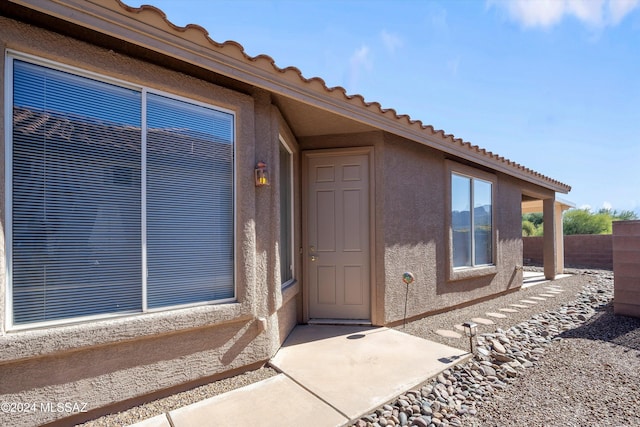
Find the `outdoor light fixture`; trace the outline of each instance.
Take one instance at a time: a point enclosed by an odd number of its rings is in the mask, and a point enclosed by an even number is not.
[[[254,173],[255,173],[255,183],[256,187],[267,186],[269,185],[269,180],[267,168],[267,164],[263,161],[259,161],[256,166]]]
[[[474,348],[473,341],[474,343],[474,338],[477,334],[477,324],[469,321],[462,324],[466,334],[469,338],[470,344],[470,352],[474,354]]]

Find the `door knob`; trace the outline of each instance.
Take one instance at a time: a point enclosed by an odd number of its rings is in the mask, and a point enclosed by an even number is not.
[[[318,258],[317,256],[313,255],[311,255],[310,258],[312,262],[315,262]]]

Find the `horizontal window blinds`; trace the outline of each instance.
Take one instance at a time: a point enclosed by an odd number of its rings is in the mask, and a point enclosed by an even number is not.
[[[147,151],[147,238],[148,276],[147,281],[148,303],[149,308],[234,297],[233,276],[233,222],[232,115],[188,103],[150,94],[147,103],[148,146]]]
[[[233,203],[233,115],[200,105],[107,83],[13,59],[13,121],[11,149],[11,242],[10,271],[13,324],[18,325],[117,313],[141,312],[144,307],[157,308],[234,298],[233,257],[234,222]],[[147,271],[143,272],[143,256],[147,259]],[[146,120],[146,132],[142,132],[143,116]]]
[[[12,283],[14,323],[18,324],[99,314],[141,310],[141,272],[140,131],[141,105],[139,92],[75,76],[15,60],[14,71],[12,226]]]

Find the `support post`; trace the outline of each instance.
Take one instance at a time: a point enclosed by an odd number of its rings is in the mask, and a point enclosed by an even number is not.
[[[552,280],[555,278],[557,270],[557,241],[556,237],[557,229],[556,223],[558,220],[555,214],[555,198],[554,197],[543,200],[543,220],[544,224],[543,243],[543,253],[544,273],[546,280]]]
[[[561,203],[555,201],[555,227],[556,249],[556,274],[562,274],[564,271],[564,244],[563,221],[563,209]]]

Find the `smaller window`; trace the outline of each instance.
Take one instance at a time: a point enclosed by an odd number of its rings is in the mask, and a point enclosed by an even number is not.
[[[280,260],[280,269],[282,286],[286,286],[294,280],[293,239],[293,206],[292,202],[293,186],[293,158],[292,153],[281,139],[279,147],[279,173],[280,207],[280,240],[279,244]]]
[[[484,266],[493,264],[493,223],[492,216],[493,182],[452,172],[451,181],[451,194],[452,264],[453,268]]]

